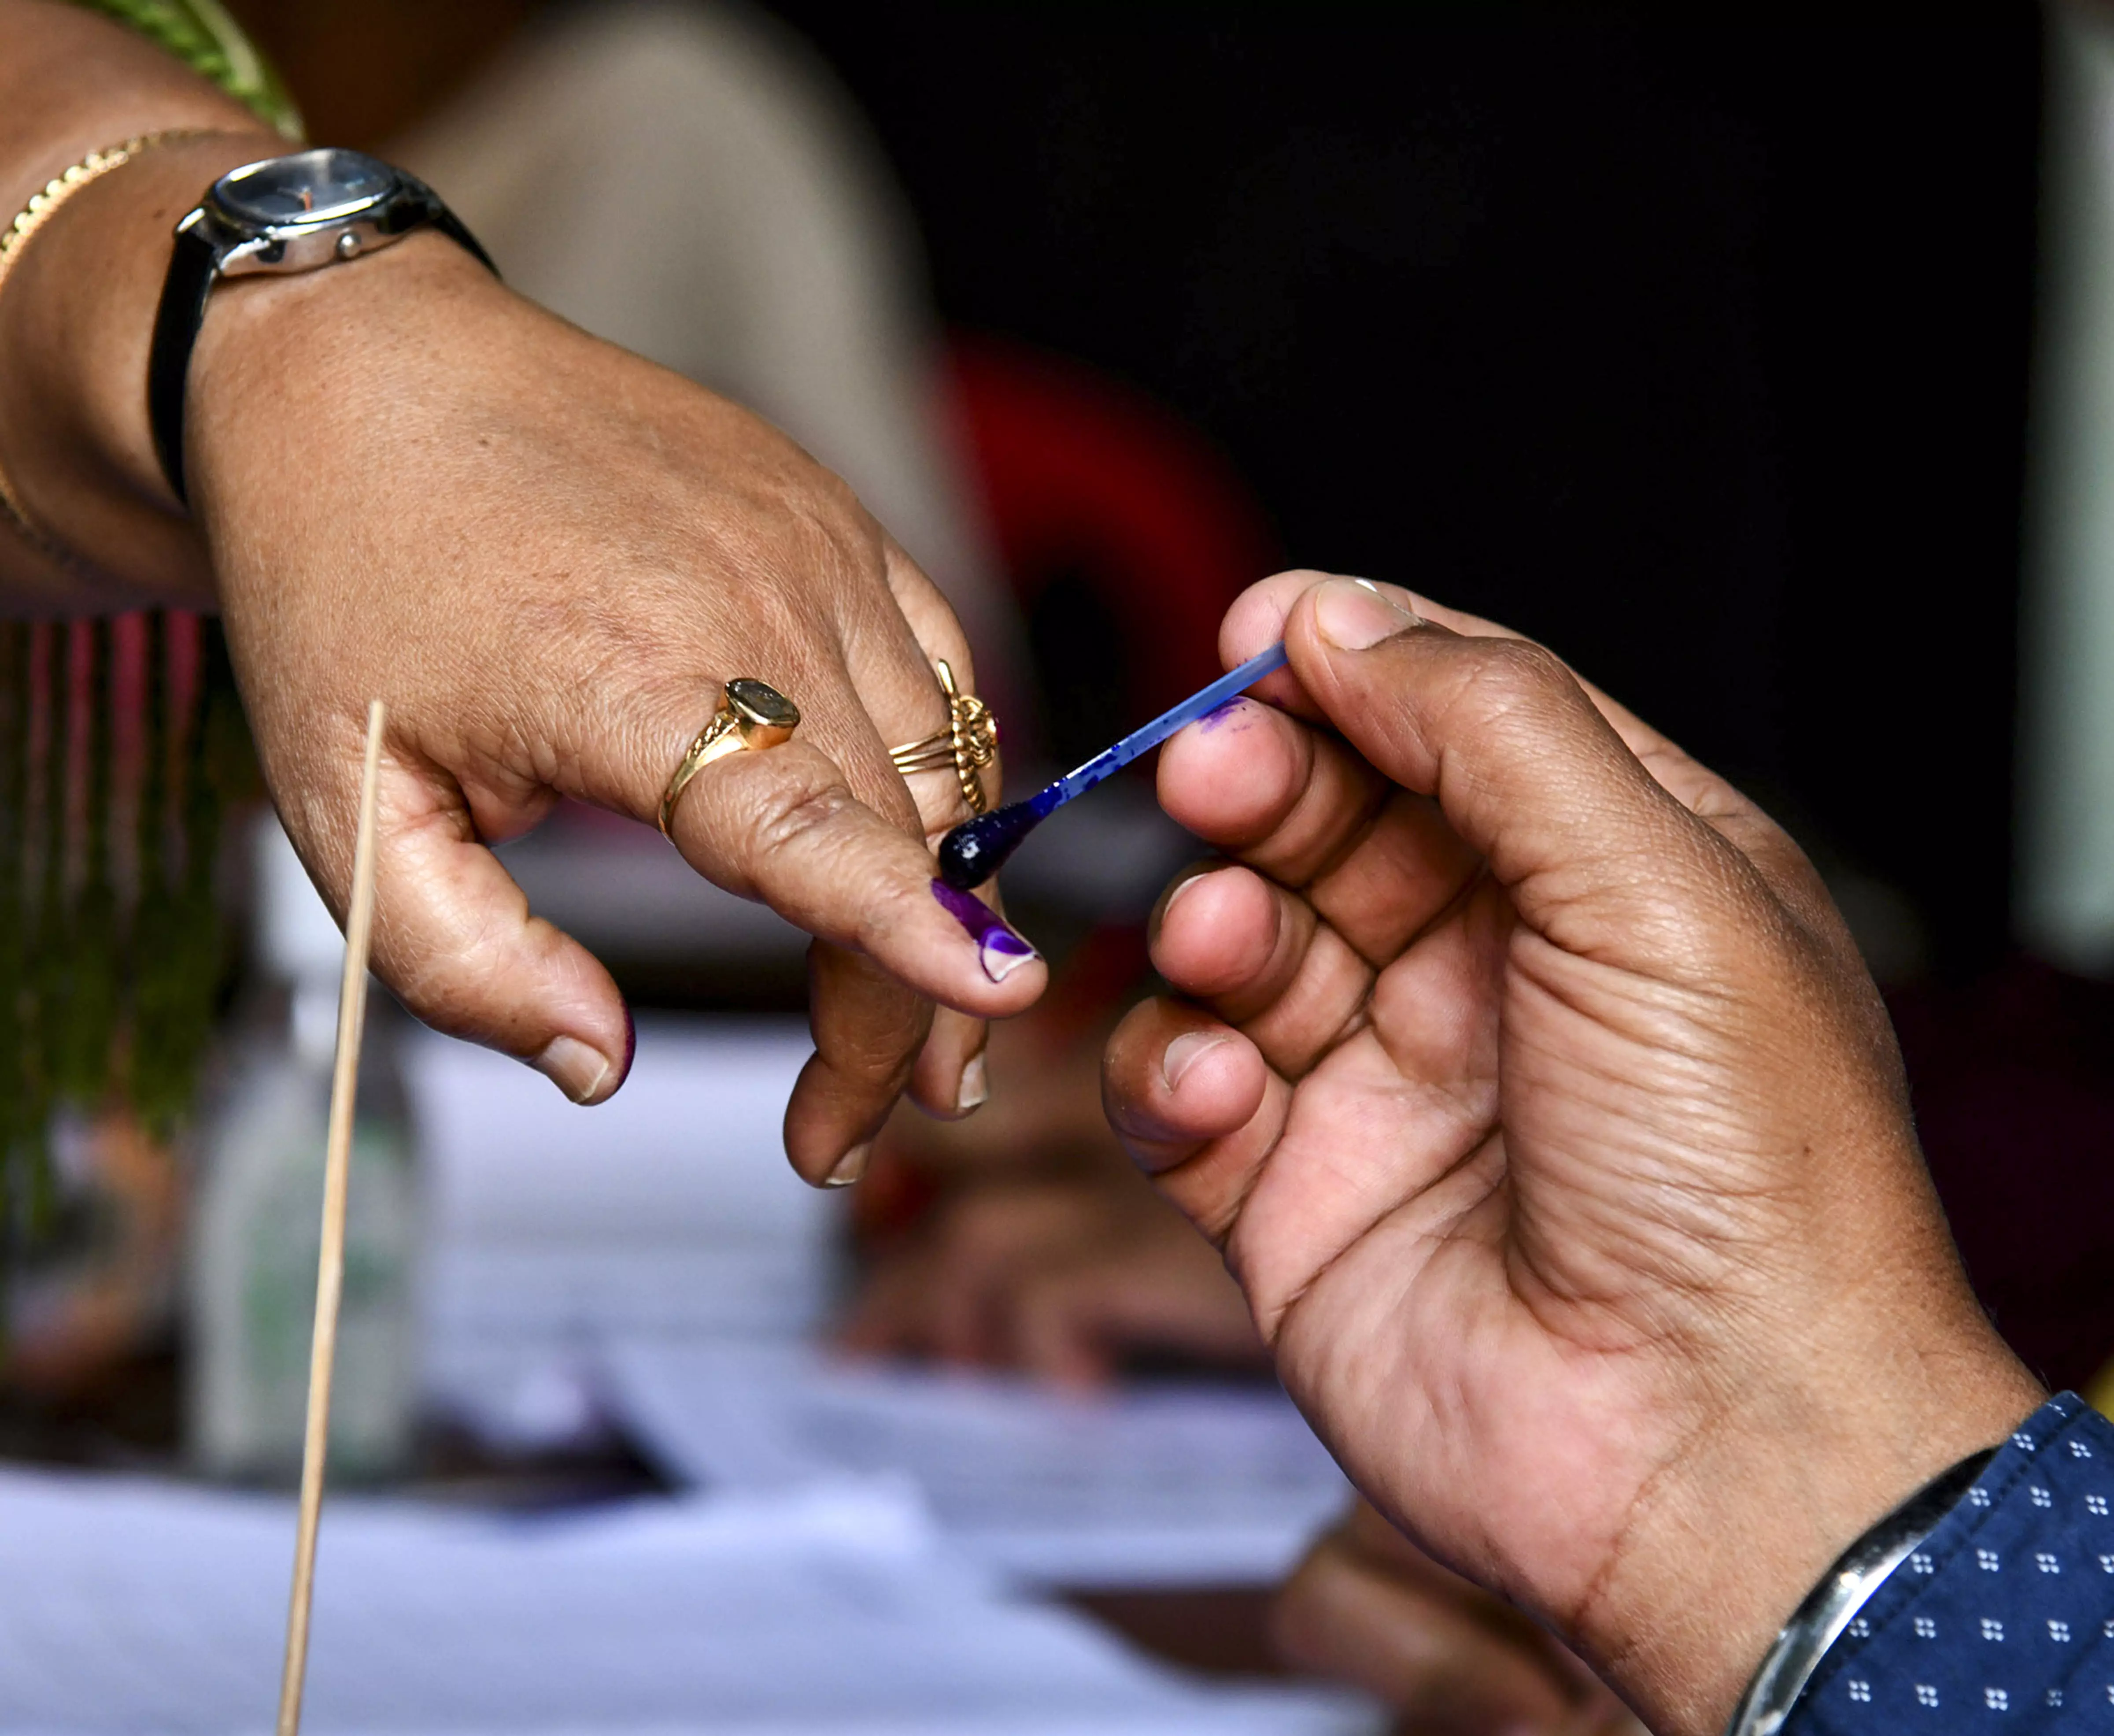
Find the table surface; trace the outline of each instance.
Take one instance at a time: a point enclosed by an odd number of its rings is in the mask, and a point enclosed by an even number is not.
[[[174,1354],[162,1351],[135,1359],[81,1392],[38,1398],[0,1386],[0,1462],[151,1475],[182,1475],[181,1372]],[[1290,1674],[1276,1656],[1267,1631],[1272,1588],[1255,1585],[1157,1591],[1076,1588],[1059,1592],[1059,1601],[1098,1621],[1150,1656],[1208,1675],[1284,1678]],[[418,1472],[403,1487],[411,1496],[477,1506],[544,1509],[671,1491],[670,1485],[620,1441],[588,1451],[502,1460],[457,1431],[435,1429],[422,1441]]]

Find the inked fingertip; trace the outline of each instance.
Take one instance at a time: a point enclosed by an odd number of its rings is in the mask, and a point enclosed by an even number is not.
[[[978,941],[979,963],[987,978],[995,984],[1001,983],[1018,970],[1040,960],[1040,953],[1014,932],[1001,924],[999,929],[987,934]]]
[[[933,898],[950,914],[977,944],[979,964],[988,980],[1000,985],[1017,971],[1041,958],[1036,949],[986,905],[970,893],[958,889],[936,877],[930,882]]]

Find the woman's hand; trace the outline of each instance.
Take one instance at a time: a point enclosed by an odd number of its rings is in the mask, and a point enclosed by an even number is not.
[[[2005,1431],[2039,1396],[1974,1303],[1920,1161],[1892,1033],[1847,932],[1801,853],[1754,805],[1531,644],[1398,592],[1291,574],[1256,587],[1229,614],[1220,645],[1229,666],[1284,634],[1292,666],[1268,692],[1297,717],[1250,702],[1170,743],[1159,774],[1169,813],[1237,859],[1175,886],[1158,912],[1154,960],[1185,1000],[1138,1008],[1113,1039],[1104,1089],[1116,1125],[1164,1189],[1226,1253],[1291,1390],[1363,1491],[1434,1555],[1550,1624],[1667,1736],[1718,1729],[1772,1633],[1843,1546],[1927,1478]]]
[[[931,666],[941,657],[972,682],[969,652],[940,594],[835,479],[748,412],[520,302],[437,238],[404,244],[394,295],[369,295],[347,270],[276,286],[219,311],[194,376],[192,474],[232,648],[266,770],[291,834],[328,893],[346,883],[362,694],[391,703],[375,951],[380,972],[428,1023],[536,1060],[583,1101],[615,1089],[628,1059],[623,1008],[606,972],[576,943],[535,918],[487,846],[530,828],[562,794],[651,822],[670,776],[732,676],[760,677],[795,701],[803,721],[790,743],[717,761],[693,779],[674,809],[673,841],[698,872],[815,933],[813,1017],[817,1050],[788,1111],[788,1150],[813,1181],[868,1143],[908,1080],[928,1108],[954,1115],[985,1018],[1021,1010],[1041,988],[1039,960],[995,979],[976,941],[933,896],[931,841],[967,815],[952,772],[919,774],[913,793],[886,751],[944,726],[948,710]],[[931,1001],[959,1010],[928,1033]]]
[[[707,767],[675,808],[674,843],[699,872],[815,933],[813,1018],[817,1051],[788,1109],[788,1152],[808,1179],[849,1179],[904,1085],[937,1113],[957,1113],[984,1019],[1019,1011],[1039,993],[1045,970],[1027,948],[979,942],[932,897],[929,841],[965,813],[951,772],[899,776],[885,750],[939,729],[948,716],[932,660],[974,681],[961,631],[939,593],[838,481],[763,422],[687,381],[584,334],[511,294],[444,238],[419,235],[372,257],[299,277],[231,280],[210,302],[191,369],[187,447],[194,520],[182,517],[155,464],[144,411],[147,346],[173,222],[226,167],[285,148],[217,94],[108,23],[62,8],[0,0],[0,181],[32,187],[88,148],[157,128],[209,126],[217,135],[153,150],[83,190],[34,239],[0,298],[0,457],[36,525],[85,563],[67,573],[12,542],[0,557],[12,594],[47,609],[161,601],[220,607],[268,780],[294,843],[335,908],[345,908],[365,703],[388,703],[374,959],[378,973],[428,1023],[526,1059],[583,1102],[615,1091],[629,1061],[629,1018],[609,975],[579,945],[534,917],[488,847],[528,829],[564,795],[652,822],[669,778],[732,676],[760,677],[795,702],[804,721],[792,742]]]
[[[1415,1736],[1645,1736],[1631,1713],[1581,1662],[1540,1627],[1478,1587],[1436,1564],[1362,1500],[1337,1528],[1319,1539],[1277,1596],[1272,1623],[1278,1650],[1295,1669],[1348,1682],[1379,1698]]]

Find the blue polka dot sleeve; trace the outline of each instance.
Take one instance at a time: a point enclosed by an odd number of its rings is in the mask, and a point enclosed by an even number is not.
[[[1877,1591],[1823,1659],[1783,1726],[1784,1736],[1950,1736],[1950,1732],[2114,1732],[2114,1427],[2072,1393],[2061,1395],[2031,1416],[2000,1450],[1965,1497]]]

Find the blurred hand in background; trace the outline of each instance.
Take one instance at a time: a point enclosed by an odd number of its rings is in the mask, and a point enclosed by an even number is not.
[[[885,1199],[892,1179],[921,1196],[911,1221],[871,1234],[865,1278],[840,1334],[852,1351],[1014,1370],[1075,1388],[1104,1385],[1141,1361],[1258,1371],[1268,1364],[1246,1303],[1218,1255],[1156,1194],[1123,1154],[1100,1111],[1097,1074],[1106,1019],[1087,1026],[1038,1010],[992,1028],[988,1065],[1005,1088],[970,1120],[942,1124],[899,1111],[880,1143],[871,1198]]]
[[[1436,1564],[1362,1500],[1337,1528],[1319,1540],[1278,1596],[1271,1625],[1279,1653],[1293,1668],[1339,1679],[1368,1692],[1398,1715],[1400,1729],[1421,1736],[1647,1736],[1643,1725],[1576,1656],[1534,1622],[1479,1587]]]

